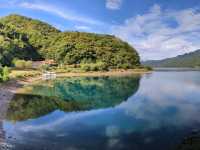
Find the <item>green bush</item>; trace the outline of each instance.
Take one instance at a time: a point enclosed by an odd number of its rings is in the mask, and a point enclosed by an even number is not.
[[[13,60],[13,63],[16,68],[21,69],[28,69],[32,68],[33,63],[32,62],[32,61],[18,60]]]
[[[145,68],[150,71],[154,70],[153,69],[152,67],[148,66],[145,67]]]
[[[9,79],[9,71],[8,67],[4,67],[2,73],[3,71],[2,80],[4,81],[8,81]]]
[[[90,64],[81,64],[81,70],[85,71],[88,72],[86,71],[91,71],[90,68]]]
[[[97,69],[97,71],[107,71],[108,69],[108,65],[107,67],[106,63],[102,62],[97,62],[95,65]]]
[[[50,69],[50,65],[46,64],[43,64],[41,67],[42,70],[49,70]]]
[[[9,71],[8,67],[0,67],[0,82],[4,82],[9,80]]]
[[[26,65],[26,61],[24,60],[15,60],[14,63],[15,67],[20,69],[24,69]]]
[[[107,71],[108,69],[108,67],[105,63],[101,62],[96,62],[98,63],[93,63],[83,64],[79,65],[81,66],[81,70],[86,71]]]
[[[0,67],[0,82],[4,81],[3,80],[3,69],[4,68]]]
[[[152,67],[148,66],[147,66],[142,65],[137,68],[139,69],[145,69],[149,71],[152,71],[154,69]]]
[[[121,67],[119,68],[124,69],[130,69],[130,68],[129,64],[123,64],[119,66]]]
[[[25,68],[32,68],[33,64],[32,61],[26,61],[25,64]]]

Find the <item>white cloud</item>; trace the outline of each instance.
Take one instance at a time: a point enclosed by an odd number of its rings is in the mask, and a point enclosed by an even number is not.
[[[122,2],[122,0],[106,0],[106,8],[113,10],[115,10],[120,9]]]
[[[80,22],[90,24],[97,25],[101,25],[104,23],[102,22],[97,20],[82,16],[79,15],[74,13],[75,12],[71,12],[68,10],[62,10],[62,9],[52,5],[41,3],[33,3],[27,2],[23,2],[17,5],[23,8],[39,10],[47,12],[58,16],[67,20]]]
[[[127,19],[123,25],[115,26],[113,28],[113,33],[118,36],[125,40],[129,41],[139,52],[143,60],[150,59],[159,59],[176,56],[176,55],[195,50],[200,48],[200,41],[199,43],[200,35],[200,13],[195,9],[189,8],[191,9],[177,10],[162,10],[160,6],[155,4],[155,5],[151,7],[148,13],[142,15],[138,15],[134,17]]]
[[[86,31],[90,31],[91,29],[89,26],[77,25],[74,27],[78,30]]]
[[[85,23],[86,24],[97,25],[99,26],[104,25],[104,22],[100,21],[96,19],[90,18],[85,16],[81,16],[81,15],[71,10],[67,9],[63,9],[54,5],[49,4],[47,3],[36,1],[29,2],[27,1],[15,0],[9,1],[3,0],[0,4],[0,8],[14,8],[18,7],[19,8],[30,9],[42,11],[53,14],[66,20],[77,22]]]

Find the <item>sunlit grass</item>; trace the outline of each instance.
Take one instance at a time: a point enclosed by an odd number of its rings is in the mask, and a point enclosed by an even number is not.
[[[16,79],[20,78],[33,77],[40,75],[41,75],[41,72],[37,70],[11,70],[10,75],[9,74],[10,79]]]

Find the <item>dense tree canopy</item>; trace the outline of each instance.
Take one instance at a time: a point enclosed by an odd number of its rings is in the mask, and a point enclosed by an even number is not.
[[[10,15],[0,19],[0,51],[2,52],[0,58],[0,62],[4,65],[10,65],[11,61],[15,58],[28,59],[53,59],[59,63],[66,64],[77,64],[100,63],[98,62],[104,63],[111,68],[133,68],[140,65],[140,61],[139,56],[135,49],[133,48],[127,43],[113,36],[109,35],[96,34],[92,33],[74,32],[62,32],[48,24],[43,22],[22,16],[16,15]]]
[[[18,32],[13,28],[10,26],[0,23],[0,64],[9,66],[14,58],[29,60],[31,59],[36,60],[37,60],[41,57],[29,42],[26,34]]]

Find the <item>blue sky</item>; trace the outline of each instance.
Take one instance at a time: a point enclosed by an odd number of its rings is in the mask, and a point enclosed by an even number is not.
[[[174,56],[195,50],[200,48],[200,0],[55,0],[0,0],[0,16],[5,16],[12,13],[16,13],[45,21],[63,31],[70,30],[112,34],[130,43],[139,53],[142,59],[143,60],[156,59],[160,59]]]

